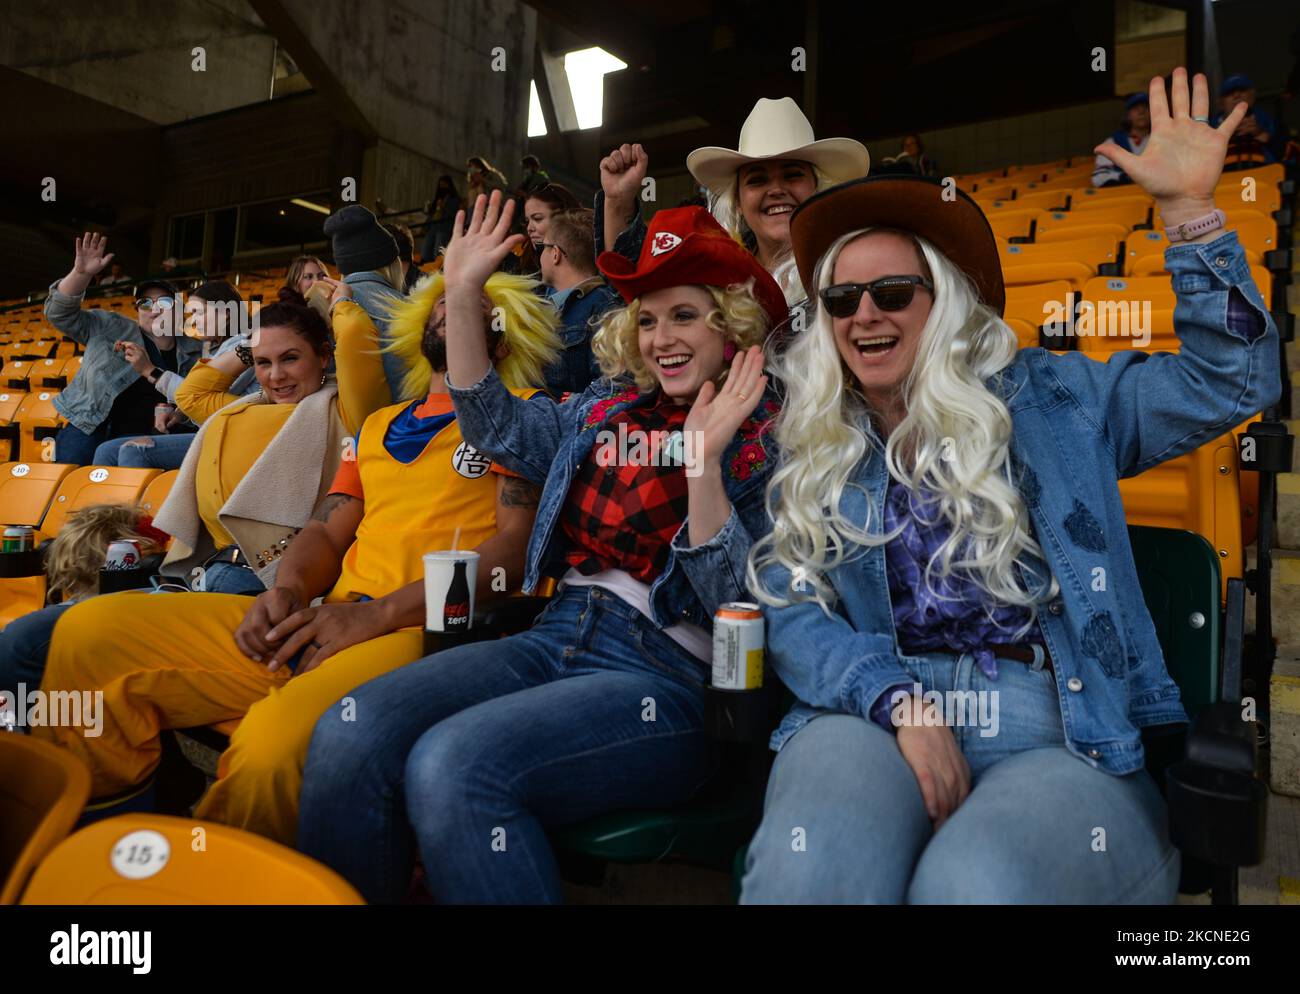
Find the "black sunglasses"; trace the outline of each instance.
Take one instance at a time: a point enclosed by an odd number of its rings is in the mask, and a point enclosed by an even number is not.
[[[820,294],[823,305],[832,316],[839,318],[849,317],[856,313],[864,292],[868,292],[877,308],[882,311],[896,311],[906,308],[913,299],[917,285],[933,293],[933,282],[921,276],[899,275],[883,277],[870,283],[853,283],[837,284],[823,289]]]

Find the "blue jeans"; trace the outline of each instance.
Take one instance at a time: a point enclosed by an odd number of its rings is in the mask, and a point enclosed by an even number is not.
[[[936,833],[931,825],[915,775],[902,756],[893,733],[848,713],[819,715],[793,735],[778,754],[768,785],[763,820],[749,848],[742,903],[1171,903],[1177,894],[1180,860],[1168,837],[1166,803],[1145,769],[1120,777],[1093,768],[1066,751],[1056,687],[1050,672],[1010,660],[998,659],[998,680],[989,680],[974,664],[972,655],[933,654],[903,658],[903,664],[924,690],[996,692],[997,722],[985,724],[997,734],[983,735],[977,721],[950,728],[971,769],[972,791]]]
[[[358,688],[317,722],[306,764],[298,832],[298,848],[342,873],[371,902],[394,902],[406,895],[412,871],[414,833],[433,898],[448,903],[553,903],[562,900],[561,878],[544,830],[621,808],[670,806],[685,801],[716,772],[716,752],[703,727],[703,695],[706,667],[616,595],[597,587],[565,588],[527,632],[507,638],[462,646],[428,656]]]
[[[72,605],[59,604],[45,607],[13,620],[0,629],[0,690],[15,692],[19,683],[25,683],[28,690],[38,689],[42,679],[48,649],[57,620]]]
[[[168,470],[179,469],[195,436],[194,432],[158,435],[137,435],[115,438],[100,444],[94,452],[93,464],[97,465]],[[137,439],[146,439],[148,444],[137,445],[128,444]]]
[[[108,439],[111,433],[111,426],[107,422],[97,427],[92,433],[88,434],[71,424],[64,425],[54,437],[55,444],[53,461],[66,464],[85,465],[93,465],[93,458],[99,445]]]

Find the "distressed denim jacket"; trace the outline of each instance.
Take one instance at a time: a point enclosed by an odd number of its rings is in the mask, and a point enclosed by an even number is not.
[[[561,405],[542,394],[526,400],[512,395],[492,369],[476,385],[460,390],[448,382],[463,439],[511,471],[544,488],[528,546],[524,591],[533,592],[542,575],[558,577],[566,573],[564,540],[560,526],[563,507],[577,470],[590,454],[605,424],[615,415],[655,400],[657,392],[641,394],[633,383],[602,378]],[[766,531],[765,487],[772,465],[772,445],[766,434],[777,411],[776,396],[769,390],[750,419],[744,423],[721,459],[724,488],[733,508],[726,522],[714,538],[698,546],[689,546],[687,520],[682,523],[671,544],[667,565],[651,586],[650,600],[654,622],[663,629],[685,621],[711,630],[713,615],[723,602],[751,599],[745,583],[746,562],[752,538]]]
[[[1278,400],[1281,391],[1278,334],[1234,232],[1210,242],[1169,247],[1165,255],[1177,300],[1174,322],[1182,346],[1179,354],[1121,351],[1102,364],[1077,351],[1058,356],[1039,348],[1021,349],[1013,363],[987,384],[1006,401],[1012,418],[1012,466],[1039,544],[1060,588],[1059,596],[1038,610],[1038,620],[1052,658],[1068,750],[1093,766],[1119,776],[1142,768],[1141,726],[1187,722],[1177,687],[1167,672],[1153,622],[1144,604],[1117,483],[1222,435]],[[771,738],[774,750],[818,713],[830,711],[867,716],[881,694],[894,685],[911,683],[894,636],[884,548],[875,546],[829,572],[827,578],[837,597],[828,616],[815,601],[766,610],[769,660],[799,701]],[[881,522],[888,475],[880,452],[872,449],[849,479],[839,509],[851,521],[865,522],[869,499],[874,521]],[[1228,321],[1228,300],[1234,292],[1263,317],[1253,341]],[[790,572],[772,567],[761,576],[769,590],[790,591]]]
[[[126,316],[104,309],[90,309],[82,307],[83,295],[69,296],[57,291],[57,281],[51,286],[44,305],[45,316],[59,332],[86,347],[81,368],[66,388],[54,397],[52,402],[56,410],[79,430],[87,434],[94,432],[107,418],[118,395],[139,377],[138,373],[113,350],[114,343],[120,339],[144,346],[144,336],[137,322]],[[178,333],[176,342],[178,373],[184,377],[202,353],[202,342]]]

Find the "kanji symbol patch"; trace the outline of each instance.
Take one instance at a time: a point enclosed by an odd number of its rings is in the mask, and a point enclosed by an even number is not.
[[[453,467],[458,474],[468,479],[475,479],[481,477],[489,471],[491,464],[491,460],[466,442],[462,442],[456,449],[452,457]]]

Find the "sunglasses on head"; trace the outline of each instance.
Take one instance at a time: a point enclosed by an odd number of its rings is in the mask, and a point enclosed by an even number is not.
[[[917,285],[933,293],[933,282],[919,275],[899,275],[883,277],[870,283],[851,283],[837,284],[823,289],[820,294],[823,305],[832,316],[840,318],[851,317],[857,310],[864,292],[869,293],[876,307],[882,311],[897,311],[905,308],[912,302]]]
[[[172,297],[167,296],[155,299],[144,297],[137,299],[136,305],[139,310],[149,311],[156,309],[171,309],[175,303]]]

